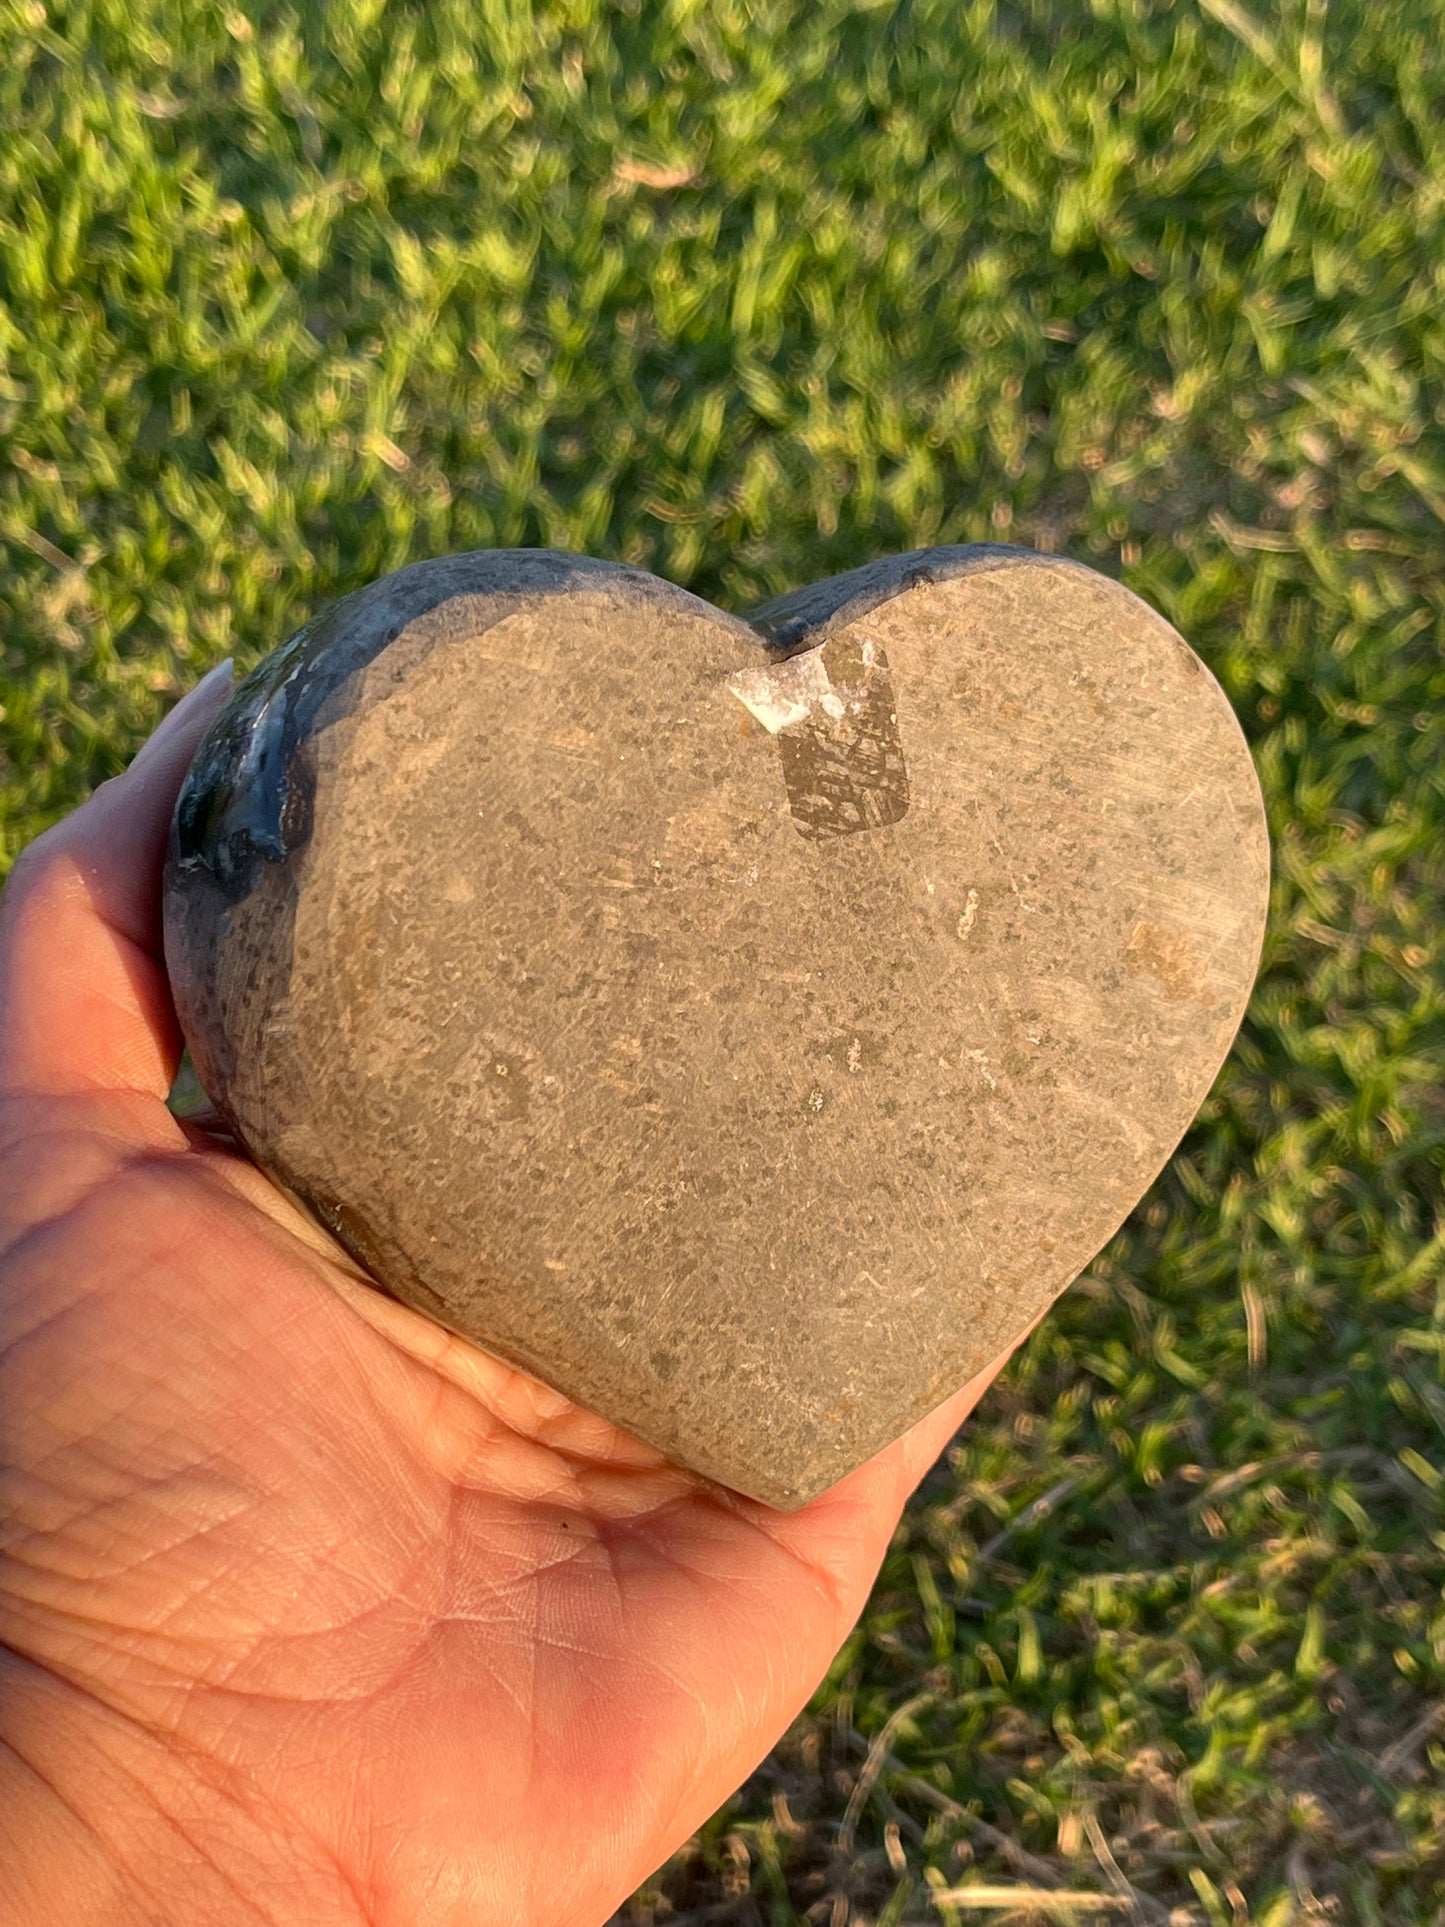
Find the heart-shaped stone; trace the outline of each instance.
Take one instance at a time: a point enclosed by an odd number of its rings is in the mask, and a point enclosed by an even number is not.
[[[990,547],[930,549],[865,567],[769,605],[748,623],[639,570],[546,551],[480,552],[416,564],[342,601],[249,676],[201,748],[178,806],[165,892],[167,954],[182,1024],[203,1084],[256,1160],[299,1195],[388,1291],[718,1480],[779,1506],[800,1504],[880,1448],[1000,1353],[1106,1242],[1158,1172],[1205,1096],[1242,1018],[1263,937],[1269,858],[1260,794],[1242,734],[1220,689],[1175,630],[1125,588],[1068,560]]]

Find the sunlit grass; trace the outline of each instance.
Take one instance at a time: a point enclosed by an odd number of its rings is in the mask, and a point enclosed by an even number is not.
[[[1183,629],[1222,679],[1250,735],[1269,801],[1278,875],[1266,965],[1238,1051],[1162,1183],[1041,1331],[909,1513],[868,1612],[806,1720],[732,1807],[632,1905],[632,1918],[826,1923],[1070,1917],[1028,1890],[1111,1896],[1145,1921],[1429,1923],[1445,1903],[1445,1266],[1441,1240],[1445,443],[1445,2],[1243,0],[885,0],[592,0],[208,8],[172,0],[0,3],[0,789],[6,857],[124,760],[178,691],[228,651],[245,667],[324,600],[414,557],[467,546],[546,543],[636,561],[733,607],[893,549],[987,537],[1064,550],[1121,575]]]

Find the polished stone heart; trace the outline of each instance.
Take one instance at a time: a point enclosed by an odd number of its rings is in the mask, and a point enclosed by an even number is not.
[[[738,619],[641,571],[547,551],[480,552],[416,564],[342,601],[242,683],[197,756],[178,806],[165,890],[167,956],[184,1031],[204,1086],[256,1161],[303,1199],[385,1289],[719,1481],[782,1507],[803,1502],[880,1448],[999,1354],[1103,1246],[1161,1168],[1205,1096],[1239,1025],[1258,961],[1269,877],[1259,785],[1222,690],[1166,621],[1115,582],[1067,560],[989,547],[927,550],[863,567]]]

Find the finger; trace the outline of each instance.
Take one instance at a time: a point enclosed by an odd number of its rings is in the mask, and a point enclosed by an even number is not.
[[[102,785],[79,809],[35,841],[20,857],[0,899],[0,1093],[63,1096],[98,1090],[137,1090],[164,1098],[181,1048],[161,954],[160,879],[169,822],[184,774],[206,730],[231,693],[230,659],[213,671],[172,710],[124,774]]]

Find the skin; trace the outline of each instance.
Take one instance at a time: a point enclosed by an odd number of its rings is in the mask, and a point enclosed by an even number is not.
[[[600,1922],[735,1789],[806,1702],[860,1611],[907,1496],[1004,1362],[1003,1358],[917,1428],[805,1509],[787,1516],[717,1488],[369,1288],[348,1258],[247,1161],[164,1106],[181,1047],[161,956],[159,878],[166,827],[190,755],[230,689],[217,672],[180,704],[130,767],[22,855],[0,906],[0,1922],[204,1927],[581,1927]]]

